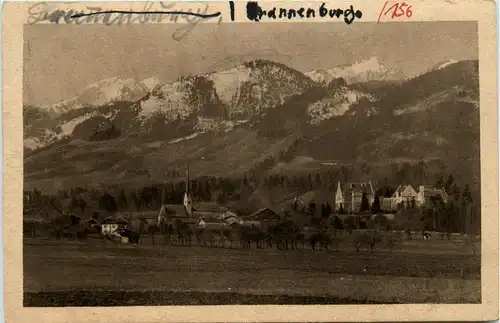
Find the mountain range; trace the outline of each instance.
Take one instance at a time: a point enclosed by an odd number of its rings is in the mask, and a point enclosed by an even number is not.
[[[333,79],[342,78],[349,84],[378,80],[395,80],[404,79],[404,75],[400,69],[396,66],[389,69],[380,62],[377,57],[372,57],[372,58],[358,62],[351,65],[338,66],[328,69],[317,69],[304,73],[312,79],[321,84],[329,84]]]
[[[111,78],[99,81],[84,88],[78,96],[47,106],[24,106],[24,164],[25,186],[59,188],[75,185],[94,186],[130,183],[135,184],[168,180],[170,169],[184,169],[188,162],[195,173],[202,175],[237,175],[252,171],[260,172],[310,170],[332,165],[351,163],[385,164],[403,161],[440,160],[450,168],[467,174],[467,181],[479,181],[479,90],[478,61],[451,61],[441,63],[418,77],[407,78],[396,68],[387,69],[375,57],[364,62],[304,73],[282,64],[267,60],[255,60],[228,69],[200,75],[188,75],[166,85],[160,81],[161,77],[152,77],[142,81]]]

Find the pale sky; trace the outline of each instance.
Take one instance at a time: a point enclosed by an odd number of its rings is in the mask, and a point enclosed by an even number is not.
[[[376,56],[382,64],[390,68],[396,65],[408,76],[417,75],[445,60],[478,59],[477,22],[362,23],[358,22],[350,25],[339,23],[249,23],[200,24],[179,42],[173,39],[172,34],[180,25],[160,24],[118,26],[92,25],[26,25],[24,37],[24,102],[30,104],[51,104],[77,95],[79,90],[96,81],[113,76],[141,79],[155,76],[164,82],[174,81],[183,74],[200,74],[231,67],[245,61],[261,58],[277,61],[304,72],[314,69],[327,68],[353,63]]]

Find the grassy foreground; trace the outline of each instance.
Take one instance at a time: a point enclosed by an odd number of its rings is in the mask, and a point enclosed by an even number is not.
[[[481,299],[480,276],[480,257],[465,253],[453,241],[419,242],[406,242],[394,251],[379,249],[373,254],[366,251],[359,253],[342,248],[338,251],[313,251],[308,249],[283,252],[275,249],[241,249],[147,245],[117,245],[100,241],[75,242],[38,239],[27,239],[24,243],[24,306],[115,306],[150,305],[291,304],[419,303],[479,303]]]

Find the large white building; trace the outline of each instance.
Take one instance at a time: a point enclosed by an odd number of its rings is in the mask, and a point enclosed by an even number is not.
[[[418,191],[413,188],[412,185],[400,185],[396,190],[390,198],[381,198],[381,206],[382,210],[387,211],[397,211],[399,207],[420,207],[430,203],[430,198],[439,196],[445,204],[448,202],[448,196],[445,190],[422,185],[418,186]]]
[[[363,194],[366,194],[368,201],[368,207],[371,208],[375,198],[375,193],[371,181],[366,182],[356,183],[348,183],[342,186],[339,181],[335,195],[335,200],[334,204],[336,213],[337,211],[342,210],[349,213],[355,213],[360,211],[361,207]]]

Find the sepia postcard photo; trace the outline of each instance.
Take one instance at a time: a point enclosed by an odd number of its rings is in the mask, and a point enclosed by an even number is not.
[[[4,6],[3,41],[3,87],[5,298],[7,322],[32,320],[49,322],[278,321],[486,320],[498,318],[498,192],[496,22],[493,1],[342,2],[228,2],[77,3],[10,2]]]

